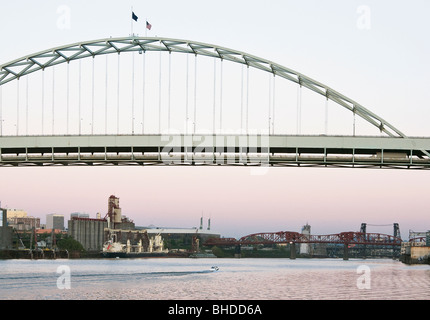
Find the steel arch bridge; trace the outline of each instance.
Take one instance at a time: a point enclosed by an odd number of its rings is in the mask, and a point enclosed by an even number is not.
[[[233,135],[212,133],[204,134],[161,134],[93,135],[66,135],[5,136],[0,133],[0,166],[86,165],[199,165],[219,165],[330,166],[403,168],[413,168],[426,169],[430,168],[430,138],[407,137],[404,133],[384,119],[358,103],[327,86],[300,73],[276,63],[244,52],[205,43],[178,39],[130,36],[132,37],[110,38],[81,42],[49,49],[0,65],[0,90],[5,84],[22,78],[36,72],[62,64],[68,64],[73,61],[105,55],[132,52],[157,52],[180,53],[228,61],[265,72],[287,80],[302,88],[306,88],[320,95],[361,118],[386,135],[381,137],[371,136],[325,136],[286,135],[264,134],[237,134]],[[0,111],[0,127],[2,122]]]
[[[356,245],[394,246],[401,246],[402,242],[401,238],[379,233],[346,232],[342,232],[337,234],[321,235],[308,235],[290,231],[282,231],[278,232],[257,233],[244,236],[239,239],[231,238],[211,238],[206,241],[204,245],[212,246],[214,245],[221,246],[252,245],[269,245],[273,244],[308,243],[333,244]]]

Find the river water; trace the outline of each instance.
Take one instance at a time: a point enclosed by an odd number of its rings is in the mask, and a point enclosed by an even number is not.
[[[216,259],[156,258],[144,258],[142,259],[112,259],[0,260],[0,299],[39,300],[183,300],[346,300],[430,300],[430,265],[406,265],[398,261],[386,259],[347,260],[332,259]],[[213,271],[212,266],[217,266],[219,271]]]

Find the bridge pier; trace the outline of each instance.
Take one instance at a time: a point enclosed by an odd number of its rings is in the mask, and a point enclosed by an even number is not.
[[[364,245],[362,251],[362,258],[366,259],[367,253],[367,249],[366,245]]]
[[[290,242],[290,259],[296,259],[296,247],[294,242]]]
[[[344,245],[343,256],[343,260],[349,260],[348,244],[346,242]]]
[[[234,256],[236,258],[241,258],[241,246],[239,243],[237,246],[236,244]]]

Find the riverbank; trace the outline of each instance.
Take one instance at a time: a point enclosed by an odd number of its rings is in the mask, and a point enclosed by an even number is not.
[[[40,250],[20,249],[16,250],[12,249],[0,250],[0,259],[50,259],[65,258],[69,258],[74,256],[73,252],[69,253],[67,250]]]
[[[7,250],[0,250],[0,260],[13,259],[106,259],[101,255],[100,251],[79,251],[57,250],[46,249],[44,250],[39,250],[19,249],[17,250],[11,249]],[[170,252],[164,257],[176,258],[189,257],[191,253],[172,252],[171,254]]]
[[[15,249],[11,249],[9,250],[0,250],[0,260],[13,259],[96,259],[105,259],[100,253],[99,251],[78,251],[56,250],[47,249],[43,250]],[[240,256],[236,255],[234,250],[223,249],[215,248],[211,253],[193,254],[189,252],[177,252],[179,251],[169,252],[167,255],[159,258],[218,258],[222,259],[235,258],[250,258],[263,259],[278,258],[291,259],[289,250],[276,250],[272,251],[258,250],[242,251]],[[408,265],[425,264],[430,264],[430,259],[414,259],[409,256],[411,255],[401,255],[399,259],[394,259]],[[340,258],[343,257],[305,255],[297,254],[296,258],[303,259],[317,259]]]
[[[416,244],[408,243],[408,244],[404,246],[404,251],[400,256],[400,261],[406,264],[430,264],[430,246],[426,246],[423,244],[419,244],[421,243]]]

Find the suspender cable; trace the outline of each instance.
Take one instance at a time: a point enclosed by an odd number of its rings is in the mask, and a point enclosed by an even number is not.
[[[221,59],[220,70],[220,132],[221,134],[222,126],[222,110],[223,86],[223,59]]]
[[[168,130],[170,133],[171,113],[170,115],[171,109],[170,111],[171,105],[171,53],[169,50],[169,68],[168,73],[169,71],[168,78]]]
[[[356,114],[354,110],[353,112],[353,136],[355,136],[356,130]]]
[[[26,78],[26,135],[28,135],[28,115],[29,105],[28,90],[29,84],[28,75]]]
[[[271,119],[272,107],[272,77],[270,73],[269,74],[269,96],[268,113],[268,133],[270,136],[271,130],[271,125],[272,117]]]
[[[79,129],[79,135],[81,135],[81,125],[82,121],[81,114],[81,68],[81,60],[79,60],[79,79],[78,98],[78,105]]]
[[[215,122],[216,98],[216,59],[214,59],[214,71],[213,88],[213,132],[215,135]]]
[[[45,79],[45,73],[43,68],[41,73],[42,77],[41,82],[41,87],[42,85],[41,91],[42,95],[41,93],[42,98],[41,105],[41,130],[42,136],[44,133],[44,92],[45,82],[44,77]]]
[[[66,102],[66,133],[68,136],[69,132],[69,62],[67,62],[67,77],[66,82],[67,80],[66,97],[67,101]]]
[[[325,104],[325,134],[328,135],[328,104],[329,100],[327,97]]]
[[[244,92],[243,87],[244,80],[243,71],[243,65],[241,65],[241,98],[240,111],[240,115],[241,135],[243,132],[243,90]]]
[[[17,112],[16,129],[16,135],[18,135],[19,131],[19,77],[17,80]]]
[[[54,134],[55,124],[55,67],[53,67],[52,72],[52,134]]]
[[[185,113],[185,134],[188,134],[188,106],[189,82],[189,54],[187,54],[186,57],[186,88]]]
[[[0,136],[2,136],[3,127],[2,110],[2,86],[0,86]]]
[[[272,133],[274,136],[275,132],[275,114],[276,99],[275,101],[276,93],[276,78],[274,73],[273,78],[273,88],[272,95],[273,93],[272,104]]]
[[[249,66],[247,66],[247,80],[246,97],[246,132],[248,135],[249,125]]]
[[[92,65],[92,103],[91,128],[91,134],[94,134],[94,113],[95,95],[95,69],[95,56],[93,56]]]
[[[194,113],[193,130],[194,135],[196,132],[196,119],[197,101],[197,53],[195,56],[195,65],[194,88]]]
[[[297,95],[297,121],[296,125],[297,129],[297,134],[301,134],[301,101],[302,89],[301,85],[299,85]]]
[[[159,98],[159,111],[158,128],[158,133],[161,134],[161,77],[162,79],[161,72],[162,62],[161,49],[159,52]]]
[[[118,52],[117,70],[118,77],[117,78],[117,134],[119,134],[119,117],[120,99],[120,53]]]
[[[107,126],[108,112],[108,55],[106,55],[105,68],[105,134],[107,134],[107,130],[108,124]]]
[[[135,52],[133,52],[132,55],[132,92],[131,94],[132,98],[132,120],[131,118],[132,122],[132,133],[134,136],[134,93],[135,87],[134,89],[135,79],[135,74],[134,70],[135,64]]]
[[[144,129],[145,111],[145,80],[146,69],[145,71],[146,65],[146,51],[143,51],[143,75],[142,94],[142,134],[144,134]]]

